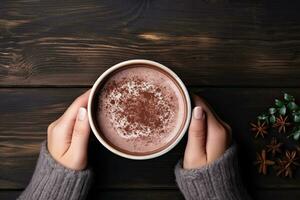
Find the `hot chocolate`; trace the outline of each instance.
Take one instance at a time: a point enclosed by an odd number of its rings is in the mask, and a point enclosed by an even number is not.
[[[102,137],[105,141],[116,149],[127,154],[136,155],[146,155],[158,152],[167,147],[176,139],[182,130],[186,120],[186,100],[182,90],[174,78],[161,69],[150,65],[140,64],[134,64],[119,69],[110,74],[103,83],[97,90],[94,101],[96,111],[94,118],[97,123],[97,128]]]

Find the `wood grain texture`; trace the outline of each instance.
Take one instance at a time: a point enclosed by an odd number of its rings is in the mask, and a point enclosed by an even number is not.
[[[90,86],[101,73],[114,64],[127,59],[140,58],[152,59],[161,62],[175,71],[184,81],[187,85],[216,86],[285,86],[292,87],[299,86],[300,66],[300,5],[299,1],[253,1],[249,0],[239,1],[208,1],[152,0],[129,0],[125,2],[121,0],[55,1],[39,1],[3,0],[0,5],[0,86],[57,86]]]
[[[21,191],[17,190],[0,190],[0,199],[7,200],[16,200],[17,198],[21,193]]]
[[[148,190],[106,190],[93,190],[93,188],[88,197],[88,200],[104,199],[129,200],[133,199],[144,200],[167,200],[171,199],[178,200],[185,200],[180,191],[175,189],[169,190],[152,190],[154,189]],[[266,199],[280,200],[282,199],[295,200],[299,200],[300,196],[300,190],[264,190],[256,189],[252,196],[253,200]]]
[[[295,95],[296,99],[300,99],[300,2],[295,0],[288,1],[216,0],[172,0],[88,0],[84,1],[78,0],[67,1],[51,0],[38,1],[32,0],[1,0],[0,5],[0,170],[0,199],[15,199],[26,186],[31,177],[39,151],[40,144],[46,137],[47,125],[61,115],[74,98],[83,92],[107,69],[118,62],[130,59],[143,58],[158,61],[174,70],[192,90],[207,98],[221,117],[233,126],[233,133],[239,147],[239,155],[243,179],[253,199],[300,199],[300,170],[296,173],[294,179],[277,178],[272,170],[270,176],[259,176],[252,162],[255,156],[255,150],[262,145],[260,141],[254,140],[249,129],[249,122],[285,91]],[[169,153],[159,158],[148,161],[134,161],[121,158],[107,151],[92,135],[90,140],[89,159],[95,171],[96,181],[88,199],[139,199],[176,200],[183,199],[174,182],[173,167],[182,156],[185,146],[186,138]]]
[[[23,189],[29,181],[35,165],[39,150],[40,142],[46,138],[46,129],[48,124],[62,114],[65,109],[73,100],[77,96],[84,92],[85,88],[21,88],[17,89],[0,89],[0,111],[1,115],[0,122],[0,189]],[[299,170],[295,175],[295,179],[288,179],[276,177],[272,171],[270,176],[261,176],[257,174],[256,167],[253,166],[253,160],[255,156],[255,151],[261,144],[258,140],[254,140],[249,129],[249,122],[254,119],[257,114],[265,110],[266,107],[272,103],[274,98],[281,96],[283,90],[292,94],[299,100],[300,92],[298,89],[290,89],[276,88],[272,89],[242,88],[191,88],[191,90],[200,94],[206,98],[214,107],[217,113],[231,125],[234,131],[233,133],[239,147],[241,166],[243,177],[248,188],[275,189],[300,189]],[[90,162],[95,171],[96,177],[95,187],[101,189],[175,189],[176,187],[174,180],[173,169],[177,161],[182,157],[185,146],[186,138],[169,153],[161,157],[148,161],[135,161],[122,158],[112,154],[106,150],[92,135],[90,143],[89,156]]]

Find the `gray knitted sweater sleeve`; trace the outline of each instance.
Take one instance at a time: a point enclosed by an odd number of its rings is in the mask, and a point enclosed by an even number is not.
[[[250,199],[242,183],[239,173],[236,148],[235,146],[231,146],[224,154],[222,157],[210,164],[198,169],[187,170],[182,168],[182,161],[179,161],[175,168],[175,174],[177,183],[186,200],[246,200]]]
[[[28,186],[22,193],[18,199],[21,200],[71,200],[80,200],[85,199],[91,182],[92,177],[92,173],[90,169],[86,169],[81,171],[77,171],[66,168],[54,160],[48,151],[47,148],[46,142],[43,142],[37,164],[32,178]]]

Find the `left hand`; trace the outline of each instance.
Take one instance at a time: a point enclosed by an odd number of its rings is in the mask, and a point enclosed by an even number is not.
[[[58,162],[64,166],[71,169],[76,170],[82,170],[86,168],[87,164],[87,157],[88,143],[90,131],[90,128],[86,109],[90,90],[89,90],[77,98],[70,106],[60,118],[53,122],[48,126],[48,135],[47,140],[48,149],[52,157]]]

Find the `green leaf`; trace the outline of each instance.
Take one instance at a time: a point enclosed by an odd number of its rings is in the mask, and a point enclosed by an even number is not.
[[[278,111],[279,111],[280,115],[285,115],[286,113],[286,106],[284,105],[281,107],[280,107]]]
[[[298,127],[294,127],[291,134],[287,136],[289,137],[287,138],[293,137],[294,140],[299,140],[300,138],[300,126],[296,126]]]
[[[277,107],[281,107],[284,106],[284,102],[281,101],[277,99],[275,99],[275,104]]]
[[[300,121],[300,115],[298,114],[296,115],[294,115],[294,122],[299,123]],[[300,131],[300,130],[299,129],[299,131]]]
[[[271,115],[269,119],[270,123],[273,124],[275,123],[276,119],[274,115]]]
[[[295,111],[300,107],[294,102],[289,102],[287,106],[291,111]]]
[[[300,115],[300,110],[295,110],[297,111],[292,111],[292,115],[294,116],[295,115]]]
[[[300,136],[300,130],[298,130],[294,132],[290,135],[292,135],[294,140],[299,140]]]
[[[262,114],[258,116],[258,120],[266,120],[268,116],[266,114]]]
[[[269,121],[268,116],[265,120],[266,123],[269,124]]]
[[[272,115],[276,113],[276,108],[271,107],[270,109],[269,107],[269,113]]]
[[[293,96],[286,93],[284,93],[284,98],[285,100],[291,102],[289,101],[294,101],[295,100]]]
[[[298,132],[293,136],[294,140],[299,140],[300,136],[300,132]]]

